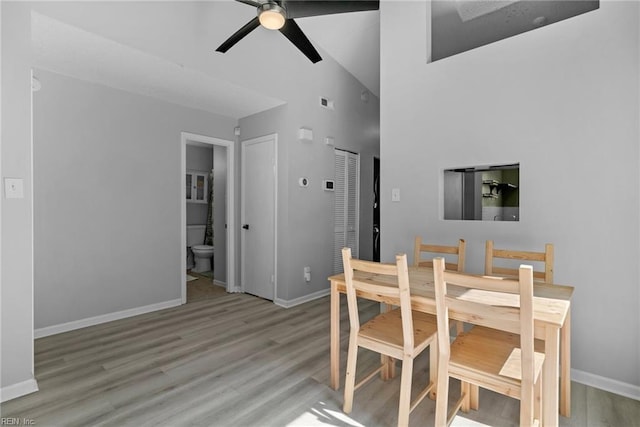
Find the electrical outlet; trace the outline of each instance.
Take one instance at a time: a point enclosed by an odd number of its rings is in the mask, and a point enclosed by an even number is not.
[[[311,272],[310,267],[306,266],[308,267],[304,267],[304,278],[306,282],[310,282],[311,280]]]

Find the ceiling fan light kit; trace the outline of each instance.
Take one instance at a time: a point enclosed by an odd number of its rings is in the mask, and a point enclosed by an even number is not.
[[[216,51],[224,53],[259,26],[273,30],[278,30],[292,43],[313,63],[320,62],[322,58],[293,18],[307,17],[343,13],[374,10],[379,10],[379,0],[269,0],[262,2],[251,0],[235,0],[241,3],[256,7],[257,16],[247,23],[218,47]]]
[[[278,30],[284,26],[286,18],[286,13],[284,9],[278,5],[274,3],[269,2],[261,5],[258,9],[258,15],[260,24],[264,27],[270,30]]]

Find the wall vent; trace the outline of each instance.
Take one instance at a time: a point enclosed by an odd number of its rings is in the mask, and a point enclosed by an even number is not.
[[[318,99],[320,99],[320,106],[327,109],[334,110],[334,104],[333,100],[327,99],[329,98],[323,97],[322,96]]]

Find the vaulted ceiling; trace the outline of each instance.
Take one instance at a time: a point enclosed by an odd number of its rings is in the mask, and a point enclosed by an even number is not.
[[[52,2],[34,3],[32,17],[32,36],[36,67],[224,115],[239,118],[285,103],[288,90],[296,90],[296,76],[310,67],[322,67],[321,63],[313,64],[279,33],[259,27],[225,54],[215,52],[215,48],[239,28],[255,16],[255,9],[239,2],[225,0],[204,2]],[[296,19],[299,25],[326,60],[334,59],[358,79],[372,93],[379,95],[379,11],[370,11]],[[287,75],[276,74],[276,70],[287,70]]]

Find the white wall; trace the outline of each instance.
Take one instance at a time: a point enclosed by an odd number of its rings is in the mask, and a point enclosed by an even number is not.
[[[183,202],[180,197],[180,133],[183,131],[232,140],[235,120],[86,82],[37,69],[42,88],[34,98],[35,314],[35,327],[39,328],[179,299],[181,248],[180,209]]]
[[[0,400],[5,400],[37,389],[33,368],[33,298],[32,191],[30,100],[31,90],[30,51],[30,10],[25,4],[10,2],[0,2],[2,68],[1,73],[1,174],[2,178],[20,178],[24,180],[24,199],[4,199],[4,189],[0,198],[1,223],[0,294],[0,335],[2,340],[0,346]]]
[[[576,286],[573,301],[572,360],[574,378],[618,385],[640,396],[639,204],[639,128],[638,3],[602,1],[598,10],[427,65],[430,10],[428,2],[381,2],[381,77],[382,239],[383,260],[390,260],[394,252],[411,252],[412,238],[417,234],[436,242],[453,242],[460,237],[467,239],[467,265],[470,272],[483,272],[484,240],[493,238],[499,246],[527,249],[542,248],[547,241],[556,244],[555,281]],[[447,167],[520,162],[520,222],[442,221],[442,171]],[[401,202],[390,201],[391,188],[401,189]]]

